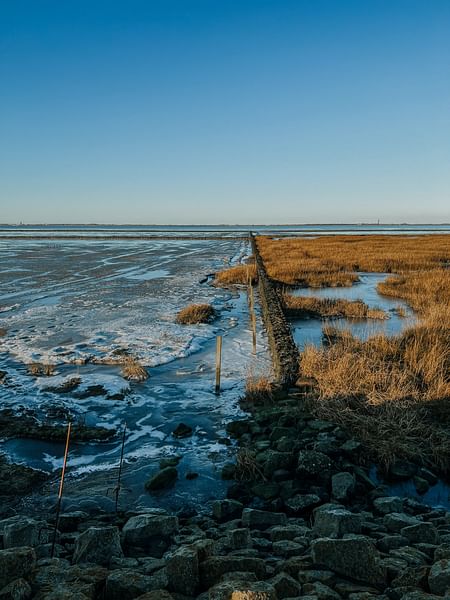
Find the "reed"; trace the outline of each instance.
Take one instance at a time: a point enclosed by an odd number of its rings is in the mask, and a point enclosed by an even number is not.
[[[245,387],[245,400],[253,404],[266,404],[272,402],[274,397],[273,390],[273,386],[271,381],[268,377],[261,375],[255,375],[249,374],[247,377]]]
[[[354,300],[323,298],[300,296],[294,296],[285,292],[283,297],[285,308],[288,314],[299,317],[334,318],[340,318],[344,317],[348,318],[363,319],[369,318],[376,319],[387,319],[388,317],[385,311],[375,308],[371,308],[361,300]]]
[[[147,369],[139,363],[137,359],[133,357],[129,357],[125,359],[122,368],[122,376],[126,379],[132,381],[141,382],[146,380],[149,376]]]
[[[249,281],[253,284],[257,282],[257,270],[255,264],[248,264],[246,265],[237,265],[216,273],[215,278],[215,284],[219,286],[224,286],[240,284],[241,285],[247,285]]]
[[[192,304],[182,309],[178,314],[177,313],[176,322],[180,324],[193,324],[208,323],[212,321],[216,315],[214,308],[209,304]]]
[[[55,369],[54,365],[36,362],[35,362],[28,365],[28,370],[30,374],[37,377],[42,376],[53,376]]]

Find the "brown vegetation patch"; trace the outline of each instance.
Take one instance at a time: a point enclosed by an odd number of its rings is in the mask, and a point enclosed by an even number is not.
[[[176,318],[176,322],[180,324],[191,324],[208,323],[212,321],[216,314],[214,308],[209,304],[191,304],[183,309],[179,312]]]
[[[328,329],[329,346],[322,348],[307,346],[300,357],[300,371],[303,376],[314,377],[317,383],[318,395],[313,404],[313,411],[322,418],[328,418],[347,427],[361,440],[366,443],[375,457],[387,466],[396,458],[422,460],[424,464],[435,464],[445,471],[450,466],[450,431],[448,427],[450,412],[450,346],[448,311],[443,319],[430,317],[396,337],[377,335],[365,341],[360,341],[348,332]],[[446,420],[441,417],[446,413]]]
[[[28,365],[28,370],[30,374],[37,377],[42,376],[53,376],[55,369],[54,365],[35,362]]]
[[[370,308],[361,300],[356,300],[352,301],[344,299],[323,298],[300,296],[295,296],[286,293],[284,296],[284,302],[287,313],[291,316],[303,317],[307,316],[321,318],[339,318],[343,317],[361,319],[367,318],[378,319],[387,319],[388,315],[382,309]]]
[[[245,391],[245,401],[255,404],[265,404],[271,402],[273,399],[273,385],[270,379],[265,376],[259,376],[249,375],[246,380]]]
[[[4,328],[1,328],[0,326],[0,337],[2,337],[6,336],[7,332],[8,331]]]
[[[237,284],[247,285],[249,281],[253,284],[257,282],[257,270],[255,264],[249,264],[245,265],[237,265],[216,273],[215,278],[215,283],[220,286],[234,285]]]
[[[269,276],[275,280],[290,285],[300,285],[306,287],[318,287],[351,285],[358,279],[356,271],[400,273],[441,268],[450,264],[450,235],[391,236],[387,235],[342,236],[322,236],[315,238],[302,238],[274,239],[262,236],[257,238],[257,245],[266,267]]]
[[[134,357],[126,358],[122,367],[122,376],[128,380],[141,382],[146,380],[149,376],[148,372]]]

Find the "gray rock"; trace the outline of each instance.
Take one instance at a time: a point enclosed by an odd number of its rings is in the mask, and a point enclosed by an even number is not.
[[[283,502],[290,513],[296,515],[301,514],[309,509],[311,509],[321,503],[320,497],[314,494],[297,494]]]
[[[214,518],[220,521],[225,521],[230,520],[241,515],[243,507],[243,504],[235,500],[229,499],[225,499],[223,500],[217,500],[212,502],[212,511]]]
[[[450,543],[446,543],[448,544],[443,544],[441,545],[435,550],[433,558],[434,558],[434,562],[436,562],[442,559],[447,558],[445,559],[450,559]]]
[[[319,600],[340,600],[340,595],[337,593],[330,587],[321,582],[312,582],[314,583],[304,584],[303,591],[305,594],[312,595]]]
[[[297,473],[299,477],[321,476],[325,472],[329,470],[332,466],[332,462],[328,456],[324,453],[311,450],[305,450],[300,452],[299,453],[298,458]]]
[[[180,423],[173,432],[173,436],[179,438],[183,438],[188,437],[192,435],[193,431],[192,427],[183,423]]]
[[[157,491],[173,486],[178,477],[178,472],[176,467],[166,467],[155,474],[146,482],[145,487],[149,492]]]
[[[29,547],[18,547],[20,548],[15,548],[0,550],[0,589],[1,589],[17,579],[24,578],[26,579],[34,568],[36,564],[36,555],[34,550]]]
[[[380,563],[380,556],[374,545],[365,538],[355,536],[354,538],[337,540],[333,539],[317,539],[312,542],[311,547],[313,560],[317,565],[321,565],[341,575],[364,582],[377,585],[384,585],[386,582],[386,571]]]
[[[229,545],[233,550],[247,548],[252,548],[252,540],[249,528],[239,528],[228,531],[228,541]]]
[[[22,578],[17,579],[9,584],[0,591],[0,600],[28,600],[32,595],[32,591],[31,587],[27,581]]]
[[[290,540],[281,540],[276,542],[273,542],[272,547],[273,552],[275,555],[282,556],[288,558],[294,556],[301,555],[307,546],[307,542],[300,543]]]
[[[158,589],[150,592],[148,592],[138,597],[137,600],[174,600],[173,596],[167,591],[162,589]]]
[[[9,548],[25,546],[35,546],[49,542],[52,537],[52,528],[44,521],[37,521],[27,517],[23,517],[7,525],[4,528],[4,538],[3,540],[4,548]]]
[[[403,509],[404,502],[402,498],[396,497],[379,497],[381,498],[376,498],[373,502],[374,507],[377,512],[384,515],[391,513],[401,513]]]
[[[168,581],[168,586],[169,590],[188,596],[194,596],[199,584],[199,564],[197,552],[193,548],[185,547],[181,547],[168,559],[166,568]]]
[[[315,520],[313,530],[316,535],[336,538],[348,533],[360,533],[361,531],[362,522],[361,515],[352,513],[344,509],[338,509],[330,508],[328,509],[322,509],[315,512]]]
[[[71,512],[62,513],[59,518],[58,528],[60,532],[66,533],[71,532],[77,531],[78,525],[82,522],[88,519],[88,514],[83,511],[73,511]]]
[[[437,545],[439,544],[439,533],[434,525],[431,523],[422,522],[415,525],[408,526],[401,529],[401,534],[405,537],[412,543],[427,543]]]
[[[209,590],[208,600],[278,600],[275,589],[268,583],[260,581],[256,582],[226,582],[220,583]]]
[[[386,536],[377,541],[377,546],[379,550],[385,553],[389,553],[391,550],[406,546],[409,544],[409,540],[401,535],[392,535]]]
[[[286,598],[293,598],[297,596],[301,596],[302,592],[301,584],[292,577],[286,573],[282,572],[273,577],[269,582],[275,589],[277,596],[278,600],[282,600]]]
[[[281,469],[289,470],[293,464],[293,456],[291,452],[281,452],[272,450],[267,452],[266,458],[264,462],[263,470],[264,474],[267,478],[272,478],[273,473]]]
[[[294,540],[294,538],[308,537],[311,533],[310,529],[304,526],[298,525],[288,525],[284,526],[280,526],[272,527],[269,531],[270,537],[273,542],[284,540]]]
[[[417,466],[407,461],[403,460],[397,460],[391,465],[389,469],[389,473],[390,477],[396,480],[405,480],[410,478],[414,476],[417,472]]]
[[[119,528],[113,526],[105,527],[91,527],[82,533],[78,538],[75,544],[73,559],[73,563],[92,563],[105,566],[108,566],[112,558],[123,558],[123,553],[120,542]]]
[[[391,513],[386,515],[383,519],[383,523],[389,531],[394,532],[400,532],[403,528],[421,523],[417,518],[407,515],[403,513]]]
[[[148,592],[166,587],[167,581],[164,573],[160,576],[157,574],[150,576],[144,575],[133,569],[121,569],[111,572],[106,581],[106,597],[110,600],[132,600]]]
[[[159,539],[166,541],[178,531],[178,518],[174,516],[149,512],[144,514],[135,516],[129,519],[123,528],[122,532],[124,544],[128,546],[133,546],[146,549],[152,546],[154,540]]]
[[[341,472],[332,476],[332,495],[336,500],[341,501],[345,501],[349,499],[353,494],[355,489],[355,479],[354,475],[348,472]]]
[[[208,559],[200,564],[200,580],[203,588],[207,589],[219,582],[222,576],[226,573],[241,571],[248,571],[254,573],[257,579],[264,579],[266,575],[266,570],[265,561],[259,558],[227,555],[229,556],[224,556],[212,557]]]
[[[287,521],[286,513],[276,513],[249,508],[245,508],[242,512],[242,522],[244,526],[256,529],[265,529],[272,526],[279,525],[285,525]]]
[[[428,578],[428,582],[430,590],[433,594],[442,595],[450,592],[450,559],[441,559],[432,566]]]

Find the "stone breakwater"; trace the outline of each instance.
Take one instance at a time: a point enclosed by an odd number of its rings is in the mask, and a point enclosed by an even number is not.
[[[0,599],[77,600],[270,600],[294,599],[323,600],[436,600],[450,597],[450,513],[442,509],[433,509],[414,500],[390,496],[386,487],[370,481],[360,444],[332,423],[315,419],[300,398],[292,395],[279,399],[275,405],[256,409],[250,418],[229,424],[228,431],[251,460],[254,468],[245,470],[237,460],[227,498],[212,502],[205,512],[173,515],[159,509],[125,513],[102,512],[94,500],[80,502],[78,506],[66,504],[60,520],[54,558],[50,558],[54,514],[34,516],[14,514],[0,521]],[[436,475],[421,466],[399,461],[391,469],[391,478],[404,479],[418,477],[432,484]]]
[[[250,239],[252,250],[256,263],[258,275],[258,286],[263,320],[267,332],[269,345],[273,364],[274,374],[278,382],[285,387],[291,385],[298,379],[298,351],[292,335],[291,329],[287,321],[283,310],[282,301],[278,289],[268,276],[254,236],[250,234]]]

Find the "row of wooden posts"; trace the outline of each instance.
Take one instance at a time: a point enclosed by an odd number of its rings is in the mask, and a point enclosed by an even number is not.
[[[65,476],[71,436],[72,425],[69,421],[67,429],[65,449],[62,469],[58,492],[58,496],[51,552],[51,557],[53,558],[59,523]],[[256,354],[256,318],[254,306],[254,296],[252,283],[249,276],[248,281],[247,294],[252,332],[252,348],[253,354]],[[216,337],[216,368],[215,393],[219,395],[220,391],[222,349],[222,335]],[[126,431],[126,424],[124,422],[122,438],[121,452],[117,485],[114,489],[115,497],[115,507],[117,513],[119,495],[121,487],[121,479],[124,455],[124,450]]]

